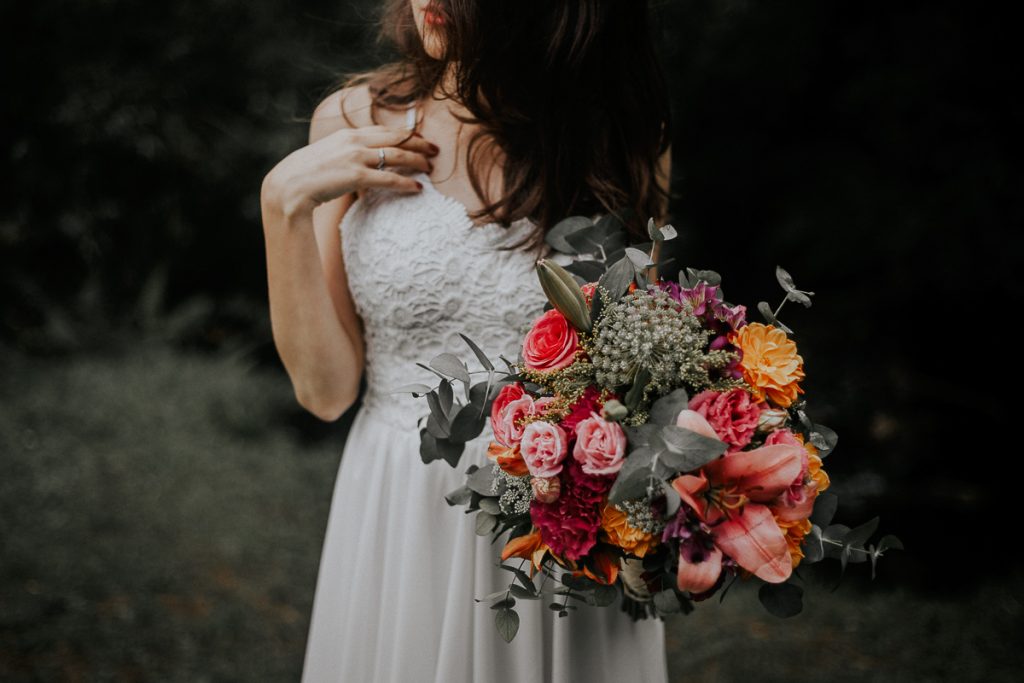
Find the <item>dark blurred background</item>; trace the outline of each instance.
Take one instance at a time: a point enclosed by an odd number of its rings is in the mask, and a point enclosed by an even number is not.
[[[270,337],[259,199],[261,179],[279,159],[306,142],[309,115],[340,75],[383,62],[390,54],[374,43],[377,2],[179,2],[168,5],[106,0],[4,4],[3,170],[0,243],[0,678],[13,681],[298,680],[329,500],[351,411],[336,423],[322,423],[297,406]],[[999,377],[1015,363],[988,356],[1009,340],[1021,300],[1021,170],[1010,142],[1020,124],[1010,20],[964,2],[785,2],[665,0],[654,3],[657,42],[668,73],[674,112],[672,223],[681,231],[675,252],[681,264],[720,271],[727,299],[753,308],[758,300],[781,301],[774,266],[789,269],[799,288],[816,292],[810,310],[788,302],[780,317],[794,332],[806,365],[810,416],[839,432],[839,446],[824,463],[841,498],[837,520],[851,525],[880,514],[882,532],[899,535],[907,551],[887,553],[873,582],[865,565],[853,565],[834,593],[835,567],[809,570],[805,613],[784,622],[771,617],[744,591],[670,622],[669,648],[673,680],[1013,680],[1021,664],[1022,581],[1015,534],[1012,429],[1020,423]]]

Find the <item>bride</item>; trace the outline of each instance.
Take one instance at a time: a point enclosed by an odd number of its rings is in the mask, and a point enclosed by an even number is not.
[[[656,619],[633,620],[619,609],[583,606],[561,619],[542,601],[519,601],[520,629],[511,644],[500,638],[487,602],[473,601],[508,585],[508,574],[497,567],[500,546],[474,533],[473,517],[445,503],[443,495],[459,487],[469,464],[485,465],[490,428],[468,444],[458,468],[420,461],[418,420],[426,404],[408,394],[388,393],[406,383],[432,379],[416,365],[446,351],[468,358],[461,331],[493,357],[519,358],[521,338],[546,302],[533,269],[538,257],[549,256],[543,233],[565,216],[619,213],[636,241],[643,241],[647,218],[664,221],[668,197],[670,118],[664,77],[652,51],[647,4],[642,0],[388,0],[382,9],[381,34],[398,49],[399,61],[350,78],[315,107],[307,145],[286,156],[264,177],[261,196],[273,338],[300,405],[324,421],[335,421],[356,403],[363,378],[367,387],[341,455],[320,562],[302,677],[305,683],[331,682],[666,681],[664,623]]]

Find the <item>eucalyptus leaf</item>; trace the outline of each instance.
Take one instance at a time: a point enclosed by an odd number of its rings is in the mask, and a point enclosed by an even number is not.
[[[463,485],[449,493],[445,495],[445,500],[450,506],[463,505],[470,501],[472,494],[472,490],[467,486]]]
[[[759,599],[769,613],[781,618],[787,618],[797,615],[802,611],[803,605],[802,600],[803,590],[798,584],[788,583],[766,583],[759,588],[758,595]]]
[[[475,404],[479,405],[484,404],[487,411],[490,411],[490,404],[504,385],[510,382],[493,380],[493,373],[489,373],[489,377],[488,381],[482,381],[475,384],[471,387],[470,396],[470,401]]]
[[[620,231],[606,237],[603,242],[603,247],[605,254],[605,264],[612,263],[624,256],[624,249],[628,246],[628,242],[625,232]]]
[[[666,452],[662,454],[661,459],[666,464],[681,472],[688,472],[701,467],[725,452],[728,447],[726,443],[685,428],[674,425],[666,425],[661,428],[659,435],[666,447]]]
[[[624,462],[609,492],[609,501],[614,504],[628,499],[635,498],[645,495],[651,477],[650,464],[655,453],[648,447],[641,447],[631,452]]]
[[[803,305],[808,308],[811,307],[812,303],[811,298],[803,292],[798,290],[792,290],[787,292],[787,298]]]
[[[598,281],[605,271],[605,267],[601,262],[592,260],[577,260],[565,266],[566,270],[580,277],[587,282],[591,282]]]
[[[453,398],[454,400],[452,385],[451,381],[442,381],[439,386],[438,391],[440,405],[447,419],[451,418],[452,414]]]
[[[522,599],[533,600],[541,598],[539,594],[532,592],[518,584],[510,584],[509,590],[513,596]]]
[[[440,436],[447,436],[448,420],[447,412],[443,407],[437,390],[432,390],[426,394],[427,401],[430,411],[430,415],[435,421],[437,425],[443,425],[443,434]],[[447,383],[447,380],[443,380],[442,384]]]
[[[831,522],[837,509],[838,503],[838,496],[834,493],[830,491],[819,493],[814,502],[813,511],[809,519],[813,524],[823,528],[827,527]]]
[[[483,368],[489,371],[494,371],[494,366],[479,346],[463,333],[459,333],[459,335],[471,349]]]
[[[545,235],[545,240],[552,248],[563,253],[572,254],[577,253],[573,246],[566,240],[566,236],[579,230],[588,228],[593,225],[592,220],[584,216],[570,216],[556,223]]]
[[[641,367],[634,377],[632,386],[626,394],[623,401],[624,405],[632,412],[637,408],[643,395],[644,389],[650,380],[651,374],[647,368]]]
[[[876,532],[879,522],[879,517],[876,517],[865,523],[852,529],[844,538],[844,543],[855,547],[862,546]]]
[[[445,352],[440,354],[430,361],[430,366],[441,373],[469,384],[472,382],[465,363],[452,353]]]
[[[656,400],[652,404],[650,411],[649,423],[660,425],[674,425],[681,411],[688,408],[689,397],[685,388],[679,388]]]
[[[594,226],[592,223],[582,228],[565,234],[565,241],[575,250],[577,254],[592,254],[598,251],[601,247],[601,241],[594,231]]]
[[[661,230],[658,227],[652,216],[647,223],[647,232],[649,237],[656,242],[664,240]]]
[[[821,561],[825,556],[821,533],[822,534],[821,526],[813,525],[810,533],[808,533],[803,542],[805,555],[804,562],[809,564]]]
[[[601,215],[594,225],[595,231],[603,237],[621,233],[625,230],[625,225],[618,215],[614,212],[608,212]]]
[[[900,539],[893,535],[886,535],[881,538],[878,545],[878,552],[881,553],[891,549],[901,550],[905,549]]]
[[[819,457],[824,458],[833,451],[838,441],[838,436],[835,431],[821,424],[814,424],[809,439],[813,445],[817,448]]]
[[[474,465],[467,469],[466,474],[466,485],[472,490],[485,496],[491,496],[492,483],[494,476],[492,463],[480,469]]]
[[[636,450],[642,447],[650,446],[653,438],[657,436],[660,429],[661,425],[650,423],[640,425],[624,427],[630,449]],[[630,455],[631,458],[635,456]]]
[[[479,500],[479,505],[480,509],[496,516],[500,515],[501,513],[500,507],[497,498],[489,497],[484,497]]]
[[[761,301],[757,304],[757,308],[767,323],[775,323],[776,319],[773,311],[770,305],[765,301]]]
[[[445,438],[436,440],[438,452],[441,458],[447,462],[453,468],[457,466],[464,450],[465,444],[461,442],[455,442]]]
[[[604,297],[596,288],[591,297],[590,310],[590,319],[595,322],[599,320],[604,308]],[[598,278],[592,278],[595,280]]]
[[[660,231],[662,236],[662,240],[666,241],[674,239],[678,236],[677,230],[671,224],[667,224],[660,227]]]
[[[613,263],[599,281],[599,285],[608,291],[612,302],[618,301],[626,292],[634,277],[634,270],[629,258],[624,256]]]
[[[493,610],[508,609],[512,608],[516,604],[516,600],[514,597],[508,596],[508,589],[498,592],[507,596],[502,599],[494,603],[489,608]]]
[[[712,286],[721,284],[721,275],[715,271],[706,269],[699,270],[687,267],[687,270],[690,276],[691,282],[693,282],[693,286],[696,286],[701,280]]]
[[[471,403],[469,403],[458,409],[451,421],[450,432],[450,438],[455,441],[467,442],[475,438],[482,432],[485,425],[486,418],[480,418],[480,407]]]
[[[406,393],[412,393],[414,396],[419,397],[428,393],[432,390],[429,386],[419,383],[414,383],[410,384],[407,384],[390,391],[389,394]]]
[[[680,612],[681,608],[674,588],[670,588],[658,592],[654,594],[653,599],[654,604],[659,614],[666,615]]]
[[[421,434],[420,453],[421,459],[424,464],[428,464],[440,458],[440,455],[437,446],[435,437],[426,430]]]
[[[519,567],[503,564],[497,565],[502,569],[512,572],[525,588],[529,589],[531,592],[536,593],[537,589],[533,581],[525,571]]]
[[[793,290],[795,286],[793,279],[789,273],[780,266],[777,266],[776,271],[776,276],[779,283],[787,293]]]
[[[661,481],[661,487],[666,499],[666,506],[665,517],[669,518],[674,517],[680,506],[681,499],[679,494],[672,485],[665,481]]]
[[[478,536],[485,536],[491,533],[496,526],[498,521],[494,515],[483,510],[476,513],[475,531]]]
[[[429,371],[435,375],[442,380],[446,380],[450,379],[433,368],[420,362],[414,363],[419,367],[420,367]]]
[[[503,590],[496,591],[487,595],[482,598],[474,598],[474,602],[489,602],[499,597],[506,596],[508,592],[507,589],[501,589]],[[499,603],[498,606],[505,606]],[[496,608],[492,604],[492,609]]]
[[[426,426],[427,432],[436,439],[444,439],[449,436],[449,432],[446,418],[441,418],[444,422],[439,421],[435,413],[432,411],[430,415],[428,416]]]
[[[653,263],[650,258],[649,254],[632,247],[626,247],[626,255],[636,271],[641,271],[653,265]]]

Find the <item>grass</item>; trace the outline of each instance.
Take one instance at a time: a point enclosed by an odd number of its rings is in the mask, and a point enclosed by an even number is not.
[[[167,344],[139,342],[128,350],[37,359],[8,350],[0,354],[0,677],[5,681],[298,681],[322,540],[345,429],[351,417],[326,426],[297,407],[284,373],[248,363],[244,354],[214,354],[177,350]],[[813,574],[805,613],[782,622],[764,612],[749,586],[735,586],[723,603],[703,603],[694,614],[669,620],[668,644],[672,681],[1018,681],[1023,658],[1018,643],[1024,624],[1020,581],[1005,580],[976,588],[954,587],[944,598],[915,592],[912,586],[865,589],[856,576],[833,593]]]

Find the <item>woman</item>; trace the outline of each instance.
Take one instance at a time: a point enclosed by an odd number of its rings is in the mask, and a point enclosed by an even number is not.
[[[485,465],[490,428],[468,445],[458,468],[420,462],[418,424],[425,402],[390,390],[432,376],[414,364],[446,351],[471,357],[457,333],[464,332],[493,357],[517,358],[523,333],[545,305],[533,264],[547,253],[543,233],[564,216],[618,212],[639,239],[648,216],[663,219],[668,194],[669,116],[664,82],[650,47],[646,3],[631,0],[391,0],[383,10],[382,33],[400,49],[401,61],[351,79],[319,104],[311,120],[310,144],[285,157],[265,178],[261,194],[274,341],[302,406],[325,421],[334,421],[356,401],[365,369],[366,392],[342,454],[322,554],[303,673],[305,683],[332,681],[665,681],[664,623],[652,618],[635,622],[616,608],[581,607],[561,619],[542,601],[519,601],[520,629],[511,644],[501,639],[487,604],[473,601],[508,585],[510,574],[497,568],[499,546],[474,533],[473,517],[445,504],[443,496],[461,485],[469,464]]]

